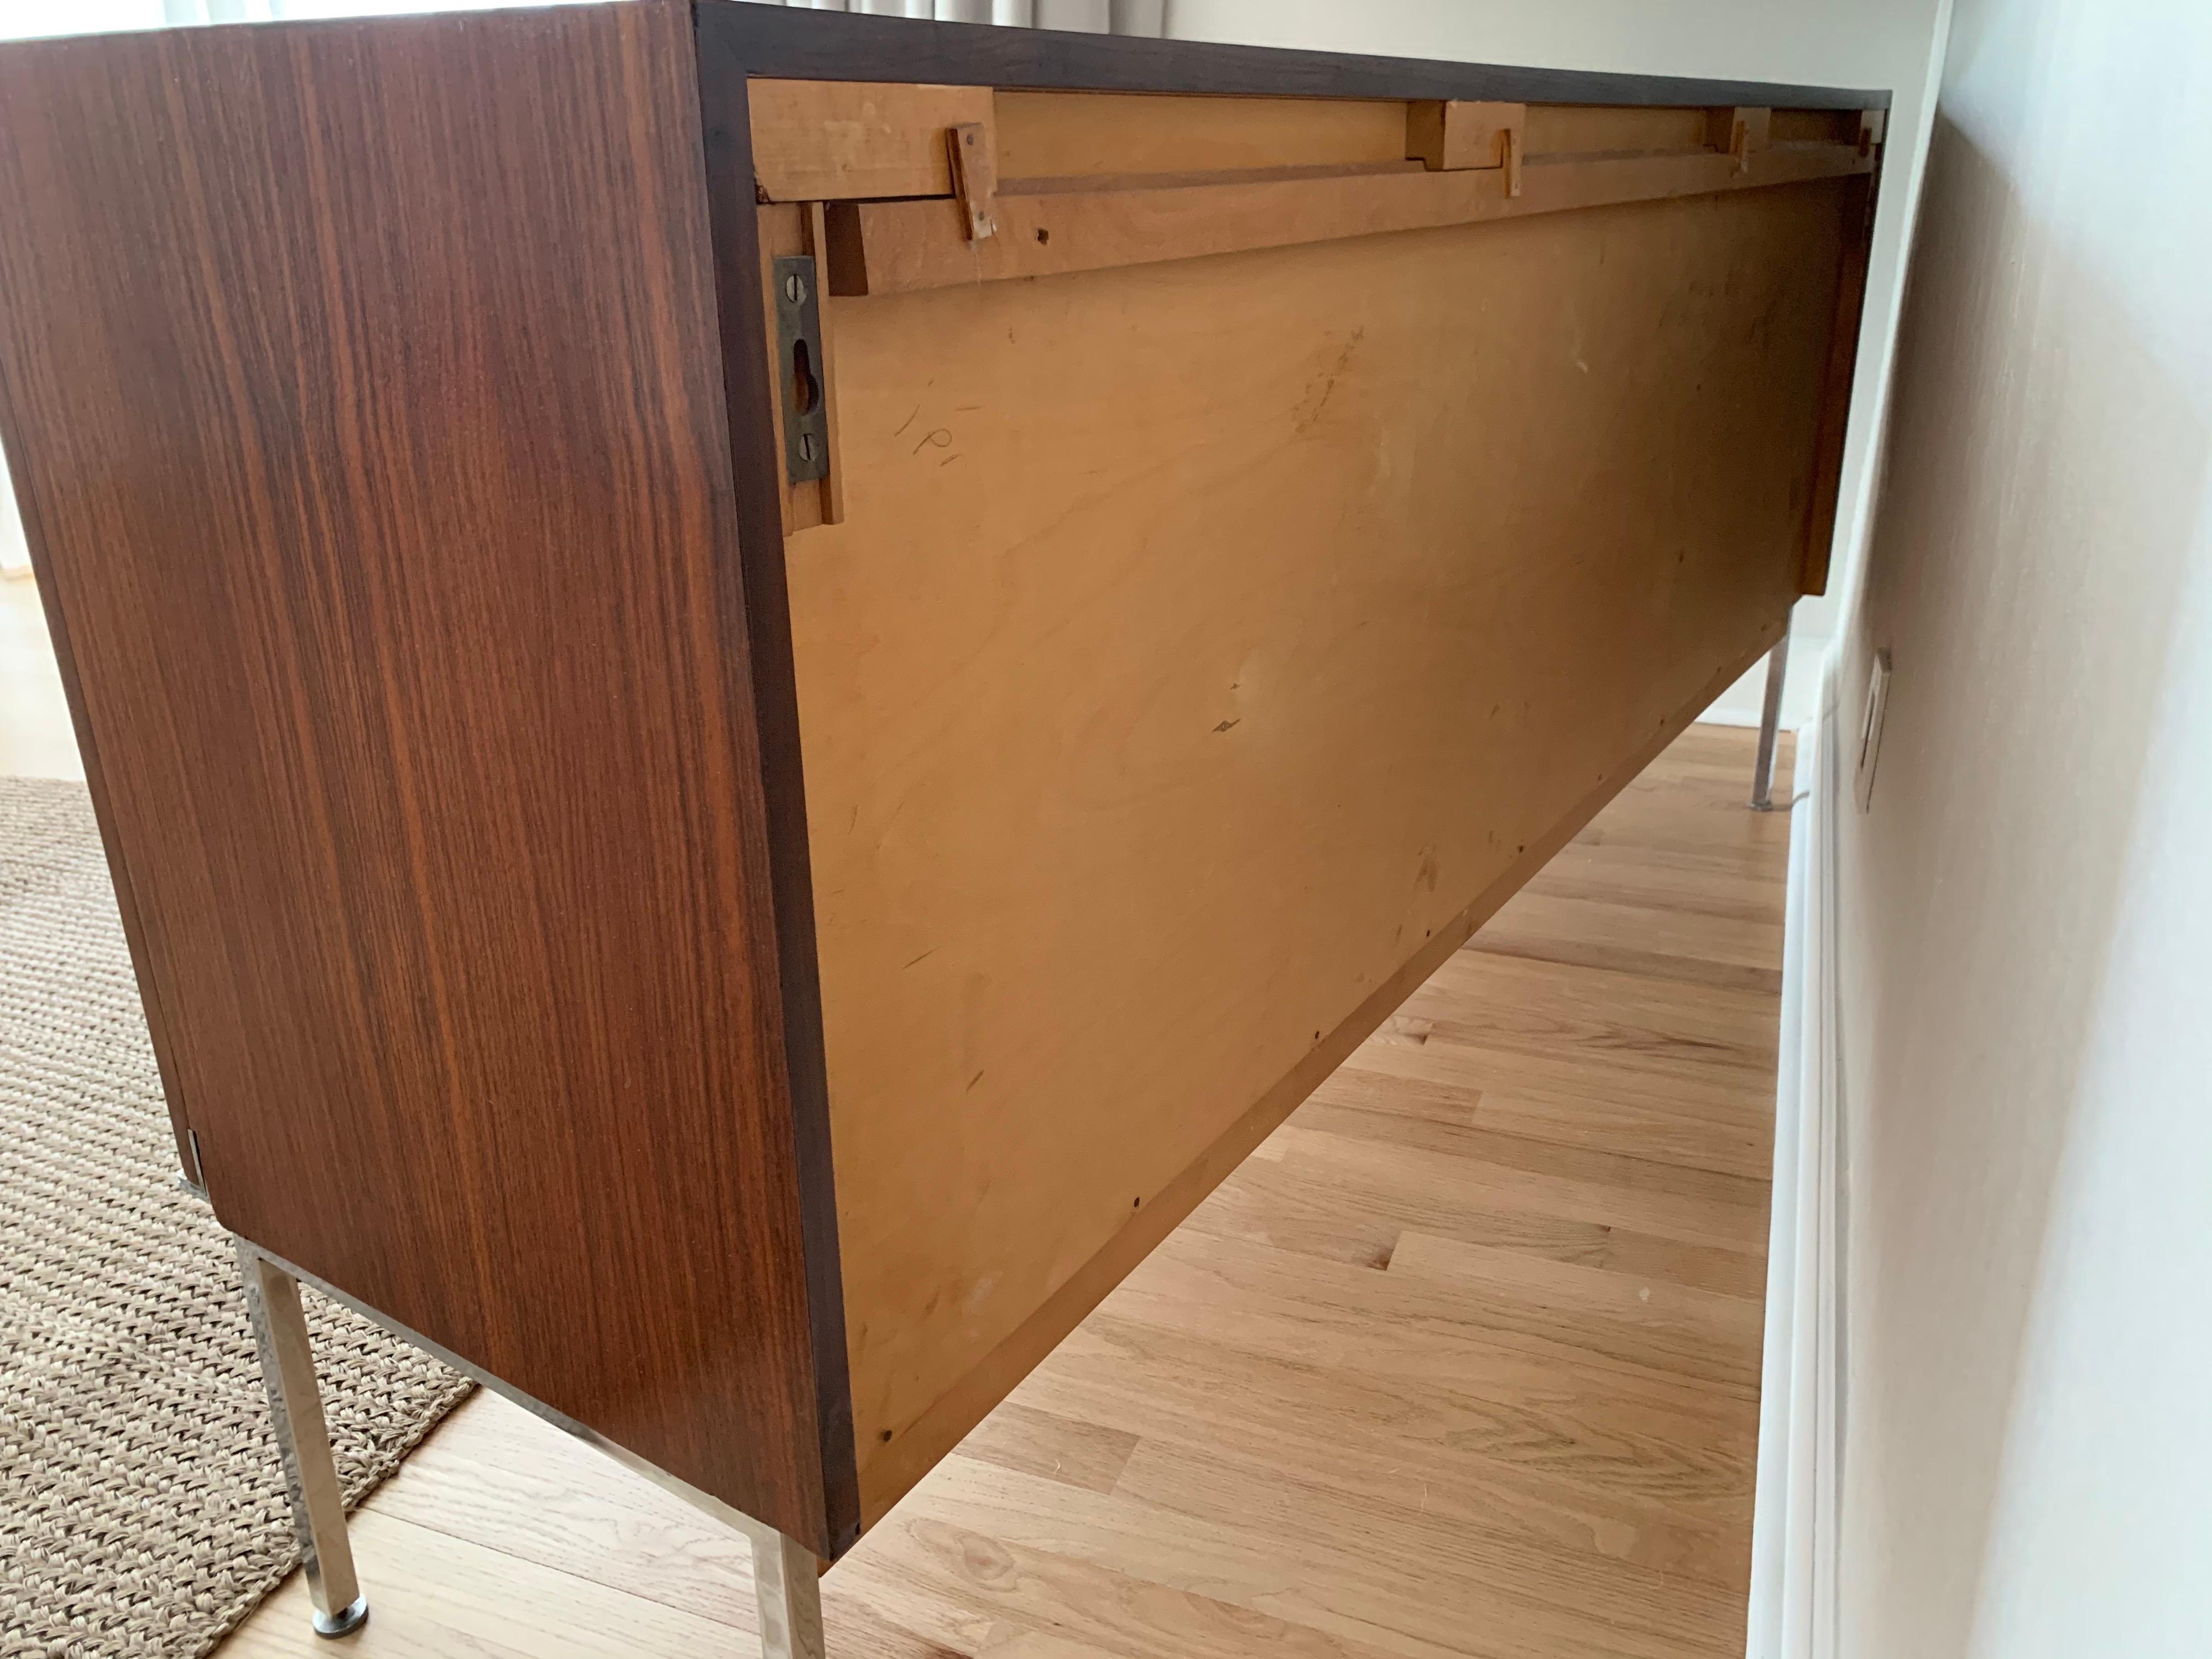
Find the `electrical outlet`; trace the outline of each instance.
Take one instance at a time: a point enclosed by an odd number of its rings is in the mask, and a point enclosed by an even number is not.
[[[1855,791],[1858,810],[1863,813],[1869,810],[1881,738],[1892,662],[1890,649],[1884,647],[1875,653],[1867,689],[1856,761]]]

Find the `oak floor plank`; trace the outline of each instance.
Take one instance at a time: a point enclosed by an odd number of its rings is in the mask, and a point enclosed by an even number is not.
[[[1686,1243],[1615,1224],[1494,1203],[1449,1182],[1450,1167],[1426,1149],[1388,1149],[1361,1169],[1328,1152],[1301,1150],[1312,1143],[1285,1136],[1268,1159],[1255,1164],[1208,1199],[1183,1225],[1189,1231],[1226,1238],[1242,1238],[1358,1267],[1387,1267],[1399,1235],[1407,1228],[1556,1260],[1621,1269],[1730,1295],[1759,1297],[1764,1285],[1764,1259],[1759,1251]],[[1504,1109],[1523,1109],[1520,1103],[1502,1102]]]
[[[1702,1115],[1670,1105],[1589,1098],[1571,1099],[1498,1091],[1484,1092],[1474,1127],[1516,1138],[1607,1153],[1628,1146],[1639,1159],[1763,1182],[1771,1162],[1771,1127],[1747,1116]]]
[[[1563,1329],[1583,1334],[1601,1351],[1665,1366],[1727,1386],[1756,1386],[1763,1308],[1746,1300],[1589,1265],[1556,1261],[1480,1244],[1409,1231],[1401,1237],[1388,1271],[1474,1286],[1486,1297],[1508,1298],[1535,1315],[1553,1316]]]
[[[1408,1012],[1421,1012],[1420,1004],[1449,1006],[1450,1018],[1470,1031],[1517,1032],[1525,1023],[1547,1032],[1565,1024],[1573,1042],[1603,1042],[1633,1055],[1648,1051],[1667,1054],[1688,1045],[1695,1057],[1753,1064],[1771,1058],[1772,995],[1760,988],[1690,986],[1668,977],[1571,963],[1500,961],[1478,947],[1458,951],[1408,1002]],[[1653,955],[1666,955],[1661,937],[1647,937],[1641,943]],[[1623,1044],[1615,1032],[1634,1033],[1641,1041]],[[1498,913],[1507,918],[1517,899]]]
[[[1328,1639],[1315,1650],[1350,1659],[1554,1659],[1565,1654],[1607,1656],[1607,1659],[1688,1659],[1696,1650],[1663,1635],[1620,1632],[1609,1620],[1559,1611],[1517,1595],[1510,1585],[1480,1575],[1467,1563],[1470,1538],[1440,1520],[1435,1532],[1446,1544],[1443,1560],[1389,1547],[1395,1538],[1416,1544],[1412,1528],[1387,1528],[1377,1536],[1373,1511],[1362,1511],[1355,1526],[1280,1528],[1160,1507],[1117,1494],[1084,1504],[1038,1501],[1002,1485],[987,1492],[933,1495],[918,1507],[922,1517],[956,1519],[1002,1543],[1067,1560],[1108,1560],[1150,1583],[1189,1588],[1206,1601],[1194,1607],[1158,1610],[1200,1613],[1209,1626],[1234,1626],[1240,1608]],[[1271,1626],[1244,1632],[1237,1656],[1281,1653]],[[1276,1488],[1279,1502],[1316,1510],[1312,1498],[1287,1485]],[[1474,1540],[1477,1559],[1494,1565],[1503,1559],[1494,1545]],[[1155,1649],[1132,1644],[1115,1652],[1151,1654]]]
[[[823,1606],[832,1659],[1729,1659],[1743,1650],[1788,817],[1744,811],[1753,734],[1702,726],[1686,734],[1424,987],[827,1578]],[[222,1659],[647,1656],[754,1652],[750,1555],[742,1538],[503,1401],[481,1394],[455,1413],[356,1519],[356,1553],[375,1615],[339,1650],[311,1636],[296,1577],[230,1638]]]
[[[1725,1170],[1651,1158],[1646,1146],[1633,1141],[1605,1146],[1509,1133],[1492,1126],[1490,1115],[1479,1104],[1474,1121],[1462,1126],[1340,1104],[1332,1098],[1301,1117],[1301,1125],[1316,1132],[1371,1141],[1382,1146],[1412,1146],[1457,1159],[1456,1166],[1473,1165],[1633,1193],[1667,1196],[1721,1212],[1763,1216],[1768,1195],[1768,1182]]]
[[[1535,1142],[1413,1119],[1393,1120],[1362,1110],[1308,1107],[1289,1126],[1281,1157],[1333,1164],[1355,1180],[1401,1170],[1413,1191],[1601,1225],[1616,1225],[1679,1241],[1763,1253],[1766,1236],[1764,1196],[1684,1193],[1639,1182],[1631,1164],[1614,1167],[1626,1179],[1607,1179],[1562,1168],[1528,1169],[1475,1157],[1469,1149],[1486,1144],[1522,1158]],[[1676,1169],[1638,1160],[1653,1170]]]
[[[1029,1473],[1094,1492],[1111,1492],[1139,1443],[1138,1435],[1078,1416],[1066,1416],[1011,1397],[961,1443],[960,1452],[965,1457]]]
[[[1088,1552],[1038,1547],[1009,1539],[1003,1526],[983,1531],[923,1514],[890,1522],[890,1534],[876,1549],[875,1573],[903,1573],[927,1583],[932,1595],[976,1615],[1030,1626],[1126,1659],[1231,1659],[1256,1650],[1295,1656],[1298,1659],[1374,1659],[1376,1649],[1255,1606],[1107,1565]]]
[[[1382,1173],[1362,1176],[1341,1170],[1327,1183],[1314,1180],[1314,1158],[1286,1146],[1280,1156],[1218,1189],[1182,1224],[1187,1230],[1223,1238],[1249,1240],[1292,1253],[1363,1267],[1386,1268],[1401,1231],[1420,1226],[1450,1236],[1561,1260],[1595,1261],[1603,1257],[1610,1241],[1606,1226],[1444,1196],[1434,1190],[1402,1187]]]
[[[1136,1485],[1161,1495],[1154,1505],[1218,1525],[1235,1525],[1273,1540],[1283,1553],[1364,1565],[1378,1581],[1407,1583],[1392,1612],[1392,1626],[1436,1641],[1459,1625],[1509,1629],[1518,1624],[1577,1630],[1577,1640],[1599,1648],[1628,1636],[1633,1652],[1709,1652],[1739,1620],[1737,1595],[1724,1588],[1650,1571],[1626,1559],[1600,1560],[1476,1525],[1436,1505],[1315,1486],[1219,1452],[1185,1451],[1172,1468],[1149,1470],[1150,1459],[1136,1465]],[[1345,1521],[1363,1523],[1348,1535]]]
[[[1255,1356],[1225,1343],[1109,1321],[1073,1344],[1065,1361],[1034,1380],[1030,1395],[1136,1431],[1139,1444],[1115,1492],[1143,1496],[1146,1479],[1209,1456],[1232,1456],[1327,1489],[1459,1515],[1472,1528],[1547,1544],[1566,1554],[1631,1561],[1728,1585],[1738,1577],[1745,1471],[1756,1438],[1660,1408],[1613,1405],[1597,1413],[1550,1376],[1550,1394],[1528,1387],[1513,1397]],[[1227,1386],[1235,1388],[1240,1407],[1233,1416],[1207,1408]]]
[[[1732,878],[1719,878],[1693,860],[1626,842],[1599,844],[1575,841],[1561,851],[1518,895],[1584,899],[1629,911],[1653,910],[1782,926],[1785,919],[1784,898],[1779,889]],[[1642,948],[1644,943],[1620,931],[1614,943]]]
[[[1602,1420],[1620,1406],[1668,1410],[1711,1425],[1716,1434],[1756,1422],[1756,1406],[1739,1389],[1717,1387],[1643,1358],[1617,1358],[1569,1340],[1509,1294],[1471,1295],[1462,1285],[1334,1264],[1243,1243],[1178,1233],[1092,1316],[1200,1334],[1254,1355],[1358,1372],[1377,1381],[1412,1381],[1456,1393],[1475,1389],[1500,1401],[1562,1401]]]
[[[1740,827],[1725,815],[1742,811],[1747,818],[1759,818],[1735,801],[1694,808],[1668,803],[1638,803],[1643,818],[1631,838],[1617,825],[1596,819],[1575,839],[1576,845],[1595,847],[1633,846],[1640,855],[1682,868],[1745,881],[1755,880],[1770,865],[1786,861],[1787,828],[1764,831]]]
[[[1522,892],[1483,928],[1471,947],[1480,954],[1551,963],[1561,966],[1606,969],[1687,983],[1772,994],[1778,992],[1781,921],[1720,916],[1667,907],[1642,906],[1541,890]]]
[[[1448,1036],[1416,1047],[1364,1045],[1347,1060],[1346,1066],[1420,1082],[1469,1090],[1574,1100],[1596,1092],[1605,1098],[1663,1106],[1671,1110],[1741,1122],[1761,1109],[1761,1075],[1747,1068],[1698,1066],[1622,1054],[1596,1060],[1560,1044],[1549,1049],[1534,1042],[1517,1048],[1486,1048]],[[1771,1072],[1764,1075],[1765,1091],[1771,1095]],[[1590,1074],[1598,1066],[1607,1074],[1599,1081]],[[1771,1117],[1770,1098],[1763,1109]]]
[[[221,1647],[226,1659],[332,1659],[337,1651],[355,1659],[416,1659],[417,1656],[479,1656],[494,1659],[659,1659],[660,1656],[718,1651],[750,1638],[752,1622],[732,1625],[613,1588],[494,1546],[419,1526],[369,1506],[353,1519],[354,1547],[361,1580],[373,1612],[368,1623],[340,1650],[313,1634],[304,1582],[296,1573]],[[750,1606],[750,1582],[738,1580],[746,1608]]]
[[[1764,1251],[1735,1250],[1665,1239],[1618,1228],[1610,1231],[1604,1253],[1597,1264],[1619,1270],[1763,1304],[1765,1271]]]
[[[459,1540],[495,1539],[507,1553],[579,1578],[743,1628],[753,1627],[750,1545],[744,1536],[647,1480],[607,1483],[605,1455],[503,1400],[480,1393],[420,1449],[375,1497],[374,1510]]]
[[[1413,1046],[1433,1049],[1437,1037],[1479,1054],[1534,1054],[1577,1064],[1600,1060],[1634,1073],[1678,1079],[1688,1098],[1706,1089],[1770,1079],[1773,1060],[1772,994],[1736,988],[1700,985],[1599,968],[1495,957],[1468,947],[1461,951],[1406,1003],[1403,1012],[1425,1023],[1427,1040]]]

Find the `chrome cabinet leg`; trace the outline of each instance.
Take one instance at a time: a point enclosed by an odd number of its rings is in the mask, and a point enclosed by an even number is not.
[[[817,1560],[811,1549],[785,1535],[763,1528],[750,1533],[763,1659],[826,1659]]]
[[[356,1577],[342,1493],[330,1444],[296,1279],[264,1258],[241,1238],[237,1249],[276,1441],[319,1636],[337,1637],[353,1632],[367,1620],[368,1608]]]
[[[1786,676],[1790,637],[1786,624],[1784,632],[1767,656],[1767,672],[1750,805],[1756,811],[1772,811],[1771,789],[1783,694]]]

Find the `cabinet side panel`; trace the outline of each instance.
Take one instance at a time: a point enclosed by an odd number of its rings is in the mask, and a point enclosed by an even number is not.
[[[0,55],[0,400],[106,781],[106,827],[135,898],[149,991],[217,1213],[228,1226],[688,1482],[827,1552],[814,1377],[766,823],[705,205],[690,7],[641,5],[167,33],[21,46]]]

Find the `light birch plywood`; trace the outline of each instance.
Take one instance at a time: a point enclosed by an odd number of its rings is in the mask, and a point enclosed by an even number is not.
[[[879,1516],[1600,803],[1774,635],[1794,593],[1844,229],[1837,185],[1811,185],[1018,283],[835,301],[848,520],[793,535],[786,548],[804,744],[852,1387],[864,1516]],[[1582,1020],[1563,996],[1565,1034],[1599,1025],[1662,1097],[1719,1053],[1747,1088],[1772,1049],[1741,1030],[1723,986],[1680,1038],[1647,1040],[1635,1019]],[[1559,1031],[1545,1022],[1468,1030],[1400,1063],[1432,1072],[1500,1048],[1540,1071]],[[1741,1249],[1762,1236],[1740,1206],[1693,1242]]]

